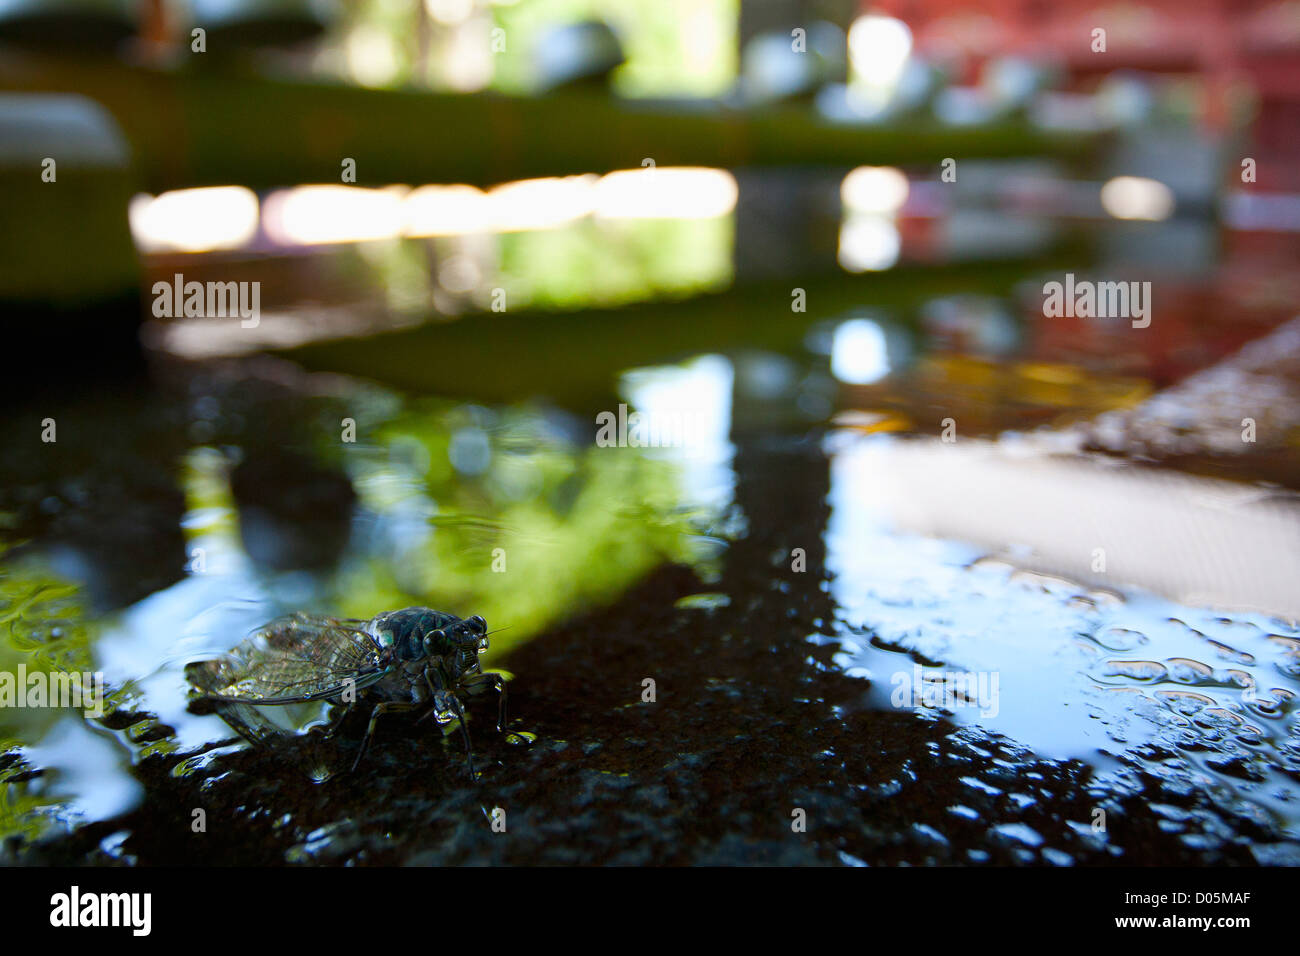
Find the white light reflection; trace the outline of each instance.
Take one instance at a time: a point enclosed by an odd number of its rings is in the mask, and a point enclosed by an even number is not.
[[[601,178],[595,187],[594,213],[599,217],[610,219],[645,219],[650,218],[705,219],[726,215],[734,209],[738,196],[737,182],[729,171],[718,169],[682,167],[663,167],[616,171]]]
[[[597,178],[593,174],[560,178],[546,178],[512,182],[496,187],[489,192],[484,217],[490,231],[505,232],[550,229],[565,225],[590,215],[594,208],[593,187]]]
[[[872,87],[891,87],[896,84],[903,71],[912,48],[911,30],[901,20],[879,15],[866,15],[852,22],[848,36],[849,54],[854,76]]]
[[[855,213],[883,215],[895,215],[902,207],[909,196],[909,184],[906,175],[894,167],[874,167],[862,166],[847,174],[841,185],[841,201],[846,210]]]
[[[1158,221],[1166,219],[1172,214],[1175,203],[1173,194],[1169,187],[1158,181],[1141,177],[1121,176],[1110,180],[1102,186],[1100,196],[1103,207],[1108,214],[1117,219]]]
[[[590,175],[528,180],[505,184],[486,192],[466,185],[421,187],[408,194],[403,209],[405,234],[412,237],[511,232],[557,228],[590,216],[611,220],[634,219],[707,219],[727,215],[734,209],[739,191],[734,177],[726,170],[680,167],[663,167],[616,171],[601,177]]]
[[[104,820],[129,811],[137,805],[144,790],[130,773],[130,757],[127,750],[106,733],[97,733],[79,715],[60,720],[38,744],[26,748],[25,757],[32,765],[39,767],[53,783],[51,789],[62,800],[68,801],[85,822]]]
[[[493,226],[488,197],[483,191],[468,185],[424,186],[411,191],[403,204],[404,234],[411,237],[449,236],[489,231]]]
[[[143,193],[132,198],[128,211],[131,231],[137,246],[144,252],[162,252],[166,251],[199,252],[241,248],[256,235],[259,219],[259,203],[256,194],[241,186],[185,189],[165,192],[155,197]]]
[[[347,65],[354,79],[363,86],[382,87],[394,82],[398,75],[400,68],[397,49],[393,39],[388,33],[378,27],[362,24],[353,29],[344,42],[344,51]]]
[[[834,331],[831,358],[831,370],[837,380],[850,384],[869,384],[879,380],[888,374],[890,367],[884,330],[875,322],[865,319],[854,319],[839,324]]]
[[[697,220],[727,216],[735,207],[739,191],[734,177],[724,169],[665,167],[616,171],[602,177],[592,174],[524,180],[503,184],[486,191],[467,185],[429,185],[410,190],[400,185],[379,189],[340,185],[307,185],[275,191],[266,197],[259,214],[268,239],[284,246],[360,242],[405,236],[414,238],[550,230],[592,217],[608,220],[665,219]],[[245,247],[257,234],[259,219],[258,196],[240,186],[175,191],[157,197],[139,196],[131,203],[131,225],[138,244],[145,251],[205,251]]]
[[[440,23],[449,26],[454,26],[460,24],[469,19],[474,12],[475,6],[475,0],[424,0],[425,9],[431,17]]]
[[[894,218],[905,203],[909,194],[909,183],[905,174],[893,167],[864,167],[857,168],[847,174],[841,185],[841,200],[845,215],[840,230],[838,259],[842,267],[851,272],[878,271],[890,268],[897,263],[901,249],[901,238]]]
[[[897,263],[901,249],[901,238],[896,225],[891,219],[880,216],[850,216],[841,224],[839,240],[838,260],[841,266],[851,272],[880,271],[888,269]]]
[[[275,241],[285,245],[340,243],[395,238],[402,232],[404,187],[372,189],[338,185],[311,185],[276,191],[265,199],[263,220],[267,235]]]
[[[667,447],[643,449],[645,453],[679,462],[681,466],[683,501],[694,507],[721,508],[731,502],[734,491],[734,476],[731,466],[733,450],[730,437],[734,369],[728,359],[719,355],[705,355],[679,365],[641,368],[624,373],[619,392],[626,397],[630,411],[636,411],[650,427],[659,429],[663,434],[681,434],[682,440]]]

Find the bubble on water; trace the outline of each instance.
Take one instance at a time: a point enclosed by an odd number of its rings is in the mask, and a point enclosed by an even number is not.
[[[1189,717],[1214,704],[1214,698],[1205,695],[1186,691],[1162,690],[1156,692],[1156,697],[1166,704],[1174,713]]]
[[[1169,670],[1163,665],[1155,661],[1123,661],[1113,660],[1106,663],[1106,669],[1102,672],[1106,677],[1116,676],[1149,683],[1153,683],[1165,680],[1170,676]]]
[[[1238,664],[1249,665],[1255,664],[1256,660],[1254,656],[1248,653],[1234,649],[1228,645],[1214,640],[1206,639],[1210,646],[1214,648],[1218,656],[1225,660]]]
[[[1131,651],[1150,642],[1149,638],[1141,632],[1127,628],[1117,627],[1108,627],[1101,630],[1095,635],[1085,635],[1097,644],[1110,651]]]
[[[1179,683],[1192,684],[1199,684],[1211,682],[1214,677],[1214,669],[1200,661],[1184,658],[1172,658],[1167,663],[1170,679]]]

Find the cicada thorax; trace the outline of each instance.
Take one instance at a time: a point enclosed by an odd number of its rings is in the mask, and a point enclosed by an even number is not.
[[[451,614],[424,607],[413,607],[380,614],[371,620],[368,630],[382,646],[391,648],[397,661],[405,663],[422,660],[429,656],[429,643],[425,638],[440,631],[446,632],[461,623],[461,619]],[[452,647],[452,639],[448,636],[445,640],[446,648],[438,647],[437,652],[444,652]]]
[[[479,616],[463,619],[451,614],[425,607],[413,607],[379,614],[370,622],[368,629],[377,642],[393,655],[395,663],[415,673],[414,665],[426,663],[437,671],[444,686],[451,688],[464,677],[479,672],[477,656],[487,645],[484,620]]]

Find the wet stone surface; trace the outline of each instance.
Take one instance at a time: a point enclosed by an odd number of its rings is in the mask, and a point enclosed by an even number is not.
[[[660,568],[608,608],[573,619],[517,648],[500,664],[511,672],[512,728],[537,735],[532,745],[511,745],[491,730],[491,704],[470,704],[480,780],[470,780],[458,736],[440,741],[423,725],[401,716],[384,721],[359,772],[347,773],[366,718],[353,713],[336,739],[288,738],[271,749],[220,748],[209,754],[157,754],[140,759],[135,770],[144,799],[130,812],[37,842],[8,841],[8,859],[23,863],[384,864],[538,863],[641,864],[661,863],[1125,865],[1295,863],[1298,853],[1270,817],[1188,765],[1177,743],[1135,748],[1104,774],[1077,760],[1051,760],[979,728],[868,704],[869,681],[845,675],[832,661],[836,645],[808,640],[837,633],[829,581],[818,572],[826,513],[826,459],[816,442],[748,443],[738,442],[736,503],[749,530],[724,552],[720,580],[705,582],[685,566]],[[1250,749],[1225,745],[1212,755],[1221,774],[1250,778]],[[108,717],[107,726],[130,726],[137,741],[166,732],[141,713]],[[809,574],[791,572],[786,557],[791,540],[807,542]],[[193,810],[206,812],[206,833],[192,832]],[[489,814],[504,809],[505,832],[494,832]],[[642,701],[644,678],[655,680],[655,702]],[[1193,749],[1215,746],[1197,737],[1184,742]],[[1293,739],[1287,772],[1297,780]],[[807,816],[803,833],[793,826],[800,810]],[[689,600],[704,593],[730,599]],[[1104,833],[1093,826],[1104,811]]]

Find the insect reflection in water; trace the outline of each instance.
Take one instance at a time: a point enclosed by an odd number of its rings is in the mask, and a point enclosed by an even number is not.
[[[331,736],[357,701],[367,695],[377,701],[352,769],[356,769],[365,754],[381,714],[425,709],[440,726],[459,721],[473,775],[472,749],[460,695],[477,695],[492,689],[498,694],[498,731],[504,733],[507,725],[507,696],[504,676],[481,670],[477,656],[489,647],[485,620],[477,615],[465,619],[421,606],[377,614],[372,620],[341,619],[300,613],[272,620],[223,657],[188,664],[185,677],[231,726],[255,743],[264,743],[270,737],[268,720],[258,715],[253,706],[284,705],[314,701],[346,702],[347,710],[330,731]]]

